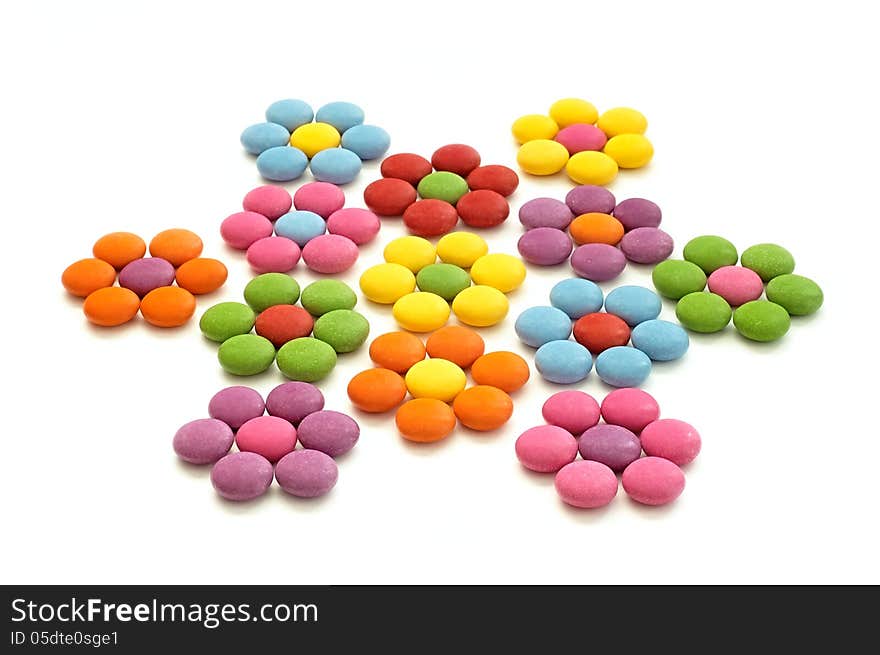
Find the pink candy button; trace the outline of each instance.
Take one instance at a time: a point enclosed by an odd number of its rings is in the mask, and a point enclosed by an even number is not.
[[[325,182],[313,182],[304,185],[295,192],[293,199],[293,203],[296,209],[312,211],[326,219],[334,212],[344,207],[345,198],[344,193],[337,185]]]
[[[686,422],[675,419],[661,419],[651,423],[645,427],[640,436],[641,444],[643,449],[647,455],[661,457],[669,460],[679,466],[683,466],[694,460],[701,450],[701,437],[695,428]]]
[[[611,502],[617,494],[618,482],[614,472],[607,466],[596,461],[579,460],[566,465],[557,474],[555,480],[555,487],[560,498],[567,504],[580,508],[596,508],[604,506]]]
[[[611,392],[604,399],[601,406],[601,412],[606,423],[623,427],[638,435],[645,426],[659,418],[660,408],[656,400],[647,392],[634,388],[622,388]]]
[[[329,233],[336,234],[346,237],[358,245],[362,245],[374,240],[380,229],[380,220],[374,213],[366,209],[356,208],[344,208],[334,212],[327,220],[327,228]]]
[[[555,140],[565,146],[571,155],[584,151],[597,151],[602,150],[608,138],[603,131],[594,125],[584,124],[574,124],[561,129],[556,135]]]
[[[304,247],[302,252],[305,263],[313,271],[325,274],[334,274],[343,272],[352,267],[357,260],[359,252],[356,244],[349,238],[336,234],[326,234],[311,239]]]
[[[528,429],[519,436],[515,444],[516,455],[522,465],[528,469],[542,473],[556,472],[564,466],[574,461],[578,451],[577,440],[563,428],[552,425],[547,425]]]
[[[740,266],[724,266],[712,272],[708,279],[708,286],[709,290],[725,299],[730,305],[735,307],[760,298],[764,290],[763,282],[758,274],[747,268]]]
[[[595,399],[585,392],[574,390],[566,390],[554,394],[547,399],[542,408],[542,413],[545,420],[552,425],[560,427],[574,435],[579,435],[599,422],[600,414],[599,405]]]
[[[623,471],[622,482],[624,490],[634,501],[647,505],[655,506],[667,504],[678,498],[685,486],[685,476],[679,467],[674,463],[666,459],[648,456],[634,461]]]
[[[263,185],[248,192],[244,198],[242,205],[244,210],[258,213],[273,221],[291,210],[292,202],[291,196],[283,187],[272,185]]]
[[[247,259],[253,270],[259,274],[271,272],[286,273],[295,267],[301,256],[301,251],[298,245],[293,241],[284,237],[274,236],[269,236],[254,242],[247,250]]]
[[[261,416],[250,420],[243,424],[236,433],[235,441],[240,451],[257,453],[271,462],[275,462],[294,449],[297,441],[297,435],[296,430],[291,423],[281,418],[270,416]]]
[[[223,239],[230,247],[241,250],[246,250],[252,244],[260,239],[271,236],[273,232],[273,227],[271,221],[263,215],[252,211],[243,211],[230,215],[221,223],[220,232]]]

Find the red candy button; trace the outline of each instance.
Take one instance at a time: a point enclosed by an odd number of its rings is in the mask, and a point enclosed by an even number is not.
[[[496,226],[502,223],[507,217],[509,213],[509,206],[507,200],[494,190],[480,190],[470,191],[460,198],[456,205],[457,211],[463,222],[472,227],[485,228]]]
[[[480,165],[481,159],[479,154],[473,147],[462,144],[451,144],[442,147],[435,151],[431,159],[431,163],[436,171],[446,171],[455,173],[463,177],[467,177],[472,171]]]
[[[415,188],[409,183],[403,180],[395,178],[382,178],[371,183],[364,189],[364,201],[369,209],[380,216],[401,216],[409,205],[416,201],[417,196]]]
[[[255,326],[256,334],[269,340],[277,348],[294,339],[311,335],[314,321],[311,315],[303,308],[292,305],[275,305],[266,309],[257,316]]]
[[[616,346],[625,346],[630,340],[630,328],[624,320],[612,314],[598,312],[585,315],[576,321],[573,327],[573,335],[576,341],[584,346],[593,354],[597,354],[609,348]]]
[[[518,175],[511,169],[505,166],[499,165],[478,166],[468,175],[466,180],[471,190],[491,190],[496,192],[505,197],[509,196],[515,191],[518,186],[519,180]]]
[[[447,202],[437,199],[425,199],[417,201],[409,206],[403,214],[403,222],[413,234],[424,237],[438,236],[447,233],[453,229],[457,223],[459,216],[454,206]]]
[[[432,165],[428,160],[416,154],[410,153],[398,153],[390,156],[383,160],[380,169],[381,175],[386,178],[394,178],[403,180],[414,186],[418,184],[421,179],[432,172]]]

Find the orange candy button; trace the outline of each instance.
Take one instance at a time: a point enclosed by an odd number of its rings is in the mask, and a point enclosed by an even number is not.
[[[429,356],[433,358],[447,359],[462,368],[469,368],[477,358],[483,354],[485,346],[483,339],[476,331],[462,326],[447,326],[439,329],[430,336],[426,343],[426,349]]]
[[[148,293],[141,302],[141,312],[145,320],[155,326],[160,327],[175,327],[185,324],[194,314],[196,303],[194,296],[188,291],[179,287],[167,286],[156,288]]]
[[[416,363],[425,359],[426,347],[418,337],[408,332],[396,331],[381,335],[372,341],[369,350],[370,357],[375,364],[401,374],[405,373]]]
[[[347,391],[350,399],[355,406],[365,412],[380,413],[389,411],[401,403],[407,394],[407,389],[403,378],[396,372],[383,368],[375,368],[363,371],[354,376],[348,384]]]
[[[226,266],[218,260],[209,258],[195,258],[184,263],[176,270],[176,281],[179,286],[196,295],[210,293],[216,290],[225,283],[228,273]]]
[[[112,286],[116,278],[116,271],[111,265],[100,259],[89,258],[80,260],[67,267],[62,274],[62,284],[67,291],[75,296],[84,297],[99,289]]]
[[[602,243],[614,246],[618,244],[624,235],[624,228],[621,222],[611,215],[597,212],[593,212],[579,215],[571,222],[569,229],[572,237],[577,244],[596,243]]]
[[[97,290],[87,296],[83,304],[83,310],[88,320],[97,325],[109,327],[121,325],[132,319],[137,313],[141,301],[134,292],[128,289],[120,287],[105,287]]]
[[[144,256],[147,246],[143,239],[137,235],[129,232],[114,232],[105,235],[96,241],[93,247],[93,253],[95,257],[104,261],[119,270],[129,263]]]
[[[455,399],[453,405],[454,412],[459,421],[468,428],[480,431],[494,430],[502,426],[511,417],[513,410],[513,403],[509,395],[500,389],[490,386],[480,385],[463,390]]]
[[[203,243],[199,236],[189,230],[176,228],[163,231],[156,235],[150,243],[149,249],[152,256],[162,258],[168,261],[176,268],[188,261],[197,257],[202,253]]]
[[[509,393],[515,391],[523,386],[528,381],[530,374],[528,365],[524,359],[515,353],[504,351],[498,351],[486,354],[476,360],[471,369],[471,374],[475,382],[480,385],[486,385],[495,387]]]
[[[408,401],[399,408],[396,415],[396,422],[398,429],[403,437],[409,440],[417,442],[433,442],[442,439],[452,432],[456,424],[455,414],[450,406],[440,400],[428,398],[421,398]]]

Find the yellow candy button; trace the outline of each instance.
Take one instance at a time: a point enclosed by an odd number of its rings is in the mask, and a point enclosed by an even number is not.
[[[290,138],[290,145],[299,149],[310,158],[322,150],[339,146],[341,139],[339,132],[331,124],[316,122],[302,125],[294,130]]]
[[[526,269],[522,260],[510,255],[509,254],[488,254],[481,257],[474,263],[470,271],[473,281],[479,285],[485,285],[497,289],[503,293],[507,293],[519,287],[523,282],[526,276]]]
[[[437,358],[431,358],[416,363],[406,372],[405,381],[407,389],[414,398],[431,398],[446,402],[451,402],[465,388],[467,380],[465,373],[460,367],[448,360]]]
[[[643,134],[647,128],[647,119],[642,113],[634,109],[626,107],[617,107],[604,112],[598,119],[597,126],[610,138],[620,134]]]
[[[452,307],[455,314],[462,323],[477,327],[484,327],[494,325],[503,320],[509,310],[509,304],[506,296],[496,288],[485,285],[475,285],[462,291],[455,297]]]
[[[620,168],[631,169],[643,167],[651,161],[654,151],[652,143],[642,134],[620,134],[608,140],[603,151],[614,160]]]
[[[559,127],[551,117],[539,114],[530,114],[519,118],[512,124],[512,133],[517,142],[521,144],[531,141],[541,139],[553,139],[559,131]]]
[[[572,156],[567,163],[566,170],[570,178],[578,184],[587,185],[605,185],[614,180],[618,172],[618,166],[614,159],[602,152],[592,151],[583,151]]]
[[[399,264],[407,268],[412,272],[416,273],[426,266],[435,262],[436,258],[436,251],[434,246],[426,239],[414,236],[405,236],[390,241],[386,246],[383,253],[386,262]]]
[[[400,297],[393,305],[392,312],[395,319],[402,328],[414,332],[429,332],[444,326],[449,318],[450,310],[449,304],[441,296],[428,292],[413,292]]]
[[[569,158],[568,150],[558,142],[546,139],[537,139],[523,144],[520,148],[517,155],[517,162],[525,172],[535,175],[553,175],[564,168]]]
[[[488,245],[482,237],[469,232],[451,232],[442,237],[437,244],[437,254],[442,262],[452,264],[466,269],[471,267],[475,261],[488,252]]]
[[[550,116],[558,125],[561,128],[574,124],[595,124],[598,118],[598,112],[595,106],[588,101],[576,98],[567,98],[556,101],[550,108]]]
[[[392,304],[405,295],[414,291],[416,282],[414,274],[405,266],[395,263],[386,263],[373,266],[366,270],[360,277],[360,287],[365,296],[371,301],[382,304]]]

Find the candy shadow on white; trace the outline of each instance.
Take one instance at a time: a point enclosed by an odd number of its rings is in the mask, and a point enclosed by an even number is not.
[[[563,512],[571,519],[586,524],[591,524],[605,519],[609,512],[614,511],[614,507],[617,501],[617,497],[608,504],[603,507],[591,509],[587,508],[578,508],[567,504],[559,498],[556,499],[558,504],[562,507]]]
[[[186,462],[178,457],[175,457],[176,465],[177,470],[193,480],[197,479],[202,480],[210,486],[210,473],[212,466],[211,464],[199,465]]]
[[[272,487],[268,492],[254,499],[246,501],[235,501],[227,500],[211,489],[214,499],[215,506],[220,507],[232,514],[248,514],[254,511],[258,507],[267,503],[272,495]]]
[[[417,442],[411,441],[401,436],[399,438],[405,451],[409,454],[422,458],[432,458],[436,452],[449,448],[449,444],[458,430],[454,430],[451,434],[439,440],[431,442]]]
[[[674,501],[665,505],[653,506],[640,503],[634,500],[625,494],[621,488],[618,495],[624,494],[624,500],[631,510],[635,511],[641,519],[661,521],[667,520],[668,516],[673,512],[676,504]]]
[[[538,486],[546,488],[554,486],[555,476],[555,472],[542,473],[528,469],[521,465],[517,462],[516,464],[520,472],[520,476],[528,483]]]
[[[273,496],[279,499],[285,507],[298,512],[310,513],[326,511],[326,507],[331,501],[331,497],[336,491],[335,486],[327,493],[317,497],[307,498],[295,496],[286,492],[273,481],[273,485],[265,496]]]

